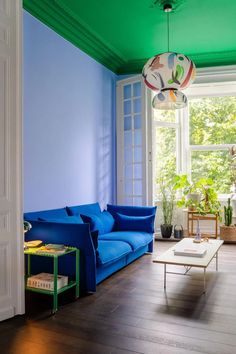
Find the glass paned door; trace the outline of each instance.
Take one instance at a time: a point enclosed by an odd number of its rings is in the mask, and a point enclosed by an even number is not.
[[[145,184],[146,178],[146,169],[145,165],[146,161],[146,137],[145,139],[146,129],[145,102],[144,88],[140,78],[136,79],[123,80],[118,83],[117,94],[117,104],[118,108],[117,115],[117,157],[118,183],[117,203],[129,205],[146,205],[146,188]]]

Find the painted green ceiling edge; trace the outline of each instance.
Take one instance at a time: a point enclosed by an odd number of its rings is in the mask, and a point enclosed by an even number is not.
[[[140,73],[144,64],[148,58],[140,60],[127,61],[113,48],[103,41],[76,17],[70,11],[61,0],[23,0],[24,9],[26,10],[60,35],[67,40],[112,71],[118,74],[123,74]],[[226,52],[203,53],[193,55],[186,53],[195,63],[198,68],[209,66],[235,65],[236,61],[236,51]]]
[[[105,66],[116,73],[118,68],[125,65],[125,60],[120,56],[110,47],[98,38],[82,24],[71,14],[63,7],[60,1],[54,0],[53,2],[49,0],[28,0],[24,0],[23,5],[24,9],[52,29],[57,33],[80,49]]]
[[[191,59],[192,60],[193,60],[197,68],[209,67],[220,66],[235,65],[236,63],[236,51],[229,51],[225,52],[218,52],[194,54],[194,55],[184,53]],[[124,66],[122,66],[117,70],[117,74],[123,74],[140,73],[145,63],[147,62],[148,58],[146,58],[146,59],[130,61],[126,62]]]

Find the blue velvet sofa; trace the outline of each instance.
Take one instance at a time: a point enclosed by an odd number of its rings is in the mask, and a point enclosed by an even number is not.
[[[107,205],[107,209],[102,212],[98,203],[67,207],[58,209],[30,212],[24,214],[24,220],[29,221],[32,225],[32,229],[24,235],[27,241],[39,239],[46,243],[60,243],[80,248],[81,253],[80,262],[80,270],[81,290],[85,292],[95,292],[97,284],[115,272],[124,267],[147,252],[153,252],[153,241],[154,223],[156,207],[141,207],[125,206]],[[74,268],[73,259],[67,255],[59,265],[59,273],[71,275],[74,274]],[[38,257],[33,257],[33,270],[36,272],[42,270],[38,263]],[[49,271],[50,264],[47,264],[47,258],[44,262],[45,269],[42,271]]]

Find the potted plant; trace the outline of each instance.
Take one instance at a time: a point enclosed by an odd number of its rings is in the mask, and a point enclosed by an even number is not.
[[[177,190],[182,190],[182,195],[181,199],[177,201],[177,206],[180,207],[186,206],[189,210],[195,210],[200,201],[200,195],[196,187],[195,183],[191,182],[189,182],[187,175],[176,175],[174,181],[174,189]]]
[[[232,199],[228,198],[227,206],[224,206],[224,225],[221,225],[220,228],[220,238],[225,241],[236,241],[236,229],[235,225],[232,225],[232,219],[233,209],[231,205],[231,200]]]
[[[218,215],[220,218],[220,202],[218,201],[218,197],[214,187],[214,183],[212,179],[208,178],[202,178],[191,184],[188,180],[187,175],[180,175],[182,176],[177,175],[175,178],[175,184],[174,188],[177,190],[180,189],[183,191],[182,198],[176,202],[178,207],[184,207],[182,206],[188,207],[189,210],[195,210],[203,215],[208,213]]]
[[[200,214],[212,214],[216,215],[220,218],[221,218],[220,214],[221,208],[220,202],[218,200],[218,196],[216,191],[214,187],[214,182],[212,179],[208,178],[200,178],[195,184],[196,189],[199,191],[201,197],[196,209],[199,213]]]
[[[164,221],[161,225],[161,234],[163,238],[170,238],[171,236],[173,227],[172,222],[174,209],[175,201],[175,196],[176,192],[174,188],[174,184],[172,179],[164,178],[164,177],[159,179],[161,206]]]

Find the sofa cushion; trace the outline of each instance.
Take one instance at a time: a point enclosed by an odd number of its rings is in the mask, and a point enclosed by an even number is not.
[[[75,215],[77,216],[67,216],[62,218],[58,218],[40,217],[37,219],[40,221],[54,222],[63,223],[70,223],[79,224],[84,223],[83,220],[80,215]]]
[[[99,240],[98,243],[98,254],[97,259],[99,264],[105,265],[106,264],[107,265],[114,262],[132,252],[131,246],[128,243],[120,241],[112,240],[106,241],[108,240]]]
[[[71,216],[72,215],[85,214],[83,215],[91,214],[96,215],[101,213],[101,209],[100,208],[99,203],[94,203],[90,204],[81,205],[73,206],[67,206],[66,208],[67,214]]]
[[[66,209],[67,208],[58,208],[60,209],[55,209],[49,210],[39,211],[24,213],[24,218],[25,220],[34,221],[32,220],[37,221],[39,217],[44,218],[63,218],[68,216]]]
[[[116,219],[116,226],[117,230],[122,231],[135,231],[135,230],[139,231],[143,231],[149,233],[153,233],[154,231],[154,226],[155,214],[147,216],[130,216],[118,213],[117,212]]]
[[[137,231],[114,231],[116,232],[111,232],[103,235],[99,235],[99,243],[101,239],[102,240],[108,240],[106,241],[112,242],[113,240],[122,241],[127,243],[131,246],[133,251],[135,251],[151,242],[153,239],[153,235],[149,233]]]
[[[156,207],[142,206],[128,206],[114,205],[108,204],[107,207],[107,211],[109,211],[114,217],[115,218],[117,213],[120,213],[125,215],[134,216],[143,216],[152,215],[156,213]]]
[[[85,215],[81,214],[81,217],[85,223],[89,223],[92,231],[94,230],[98,230],[99,234],[102,234],[111,232],[113,228],[114,224],[115,221],[113,217],[109,212],[105,211],[102,212],[102,213],[95,215],[96,214]]]

